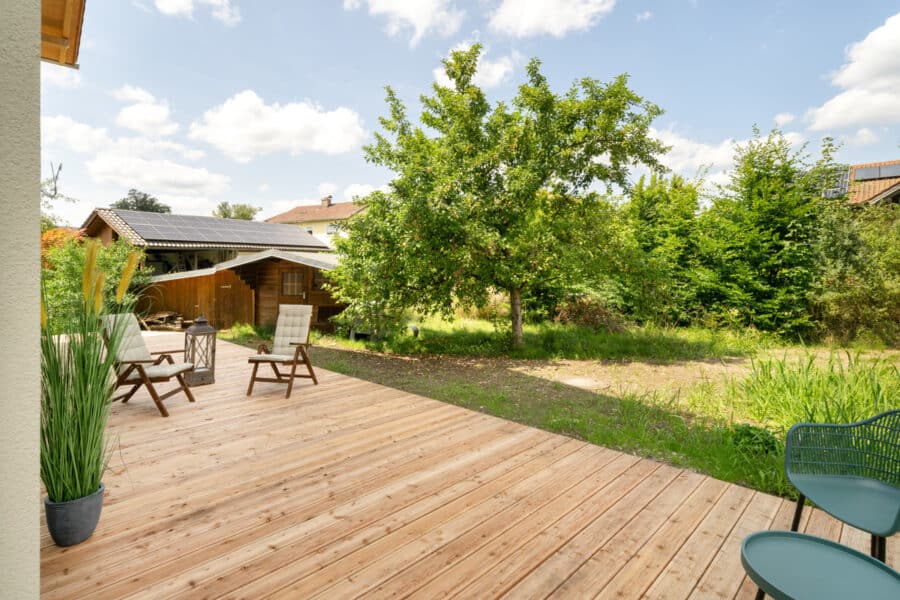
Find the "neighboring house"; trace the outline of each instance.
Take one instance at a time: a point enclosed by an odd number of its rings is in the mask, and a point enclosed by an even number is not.
[[[227,328],[238,322],[259,325],[275,325],[279,304],[312,304],[314,325],[323,329],[331,328],[328,318],[343,310],[323,288],[324,272],[336,267],[336,257],[325,244],[304,230],[292,225],[186,215],[178,215],[111,209],[96,209],[83,224],[85,234],[108,243],[121,238],[146,250],[146,263],[158,272],[141,298],[138,308],[144,313],[173,312],[190,321],[202,313],[216,328]]]
[[[339,233],[340,223],[362,210],[362,206],[353,202],[333,203],[332,195],[322,198],[319,205],[298,206],[290,210],[267,219],[267,223],[289,224],[298,226],[327,244],[331,245],[331,237]]]
[[[274,249],[309,252],[328,251],[327,246],[315,237],[295,227],[262,222],[189,215],[180,215],[113,209],[95,209],[81,227],[88,237],[99,238],[104,244],[122,238],[146,251],[146,264],[159,274],[206,268],[234,258],[243,253]]]
[[[868,203],[889,202],[900,202],[900,160],[851,165],[849,171],[847,192],[849,202],[856,205]]]

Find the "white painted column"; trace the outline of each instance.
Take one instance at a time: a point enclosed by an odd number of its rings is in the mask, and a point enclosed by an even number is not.
[[[39,520],[40,500],[39,473],[39,301],[40,129],[40,0],[0,0],[0,160],[0,349],[0,598],[19,599],[37,598],[39,594]]]

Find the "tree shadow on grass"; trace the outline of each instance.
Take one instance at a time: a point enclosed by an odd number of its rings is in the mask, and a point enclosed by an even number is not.
[[[477,361],[454,358],[396,356],[316,346],[311,351],[312,362],[319,367],[586,441],[695,470],[723,480],[750,486],[773,494],[788,495],[792,492],[784,478],[781,453],[755,453],[735,444],[732,425],[719,418],[689,414],[653,395],[625,394],[618,396],[587,390],[519,372],[493,362],[486,367]]]

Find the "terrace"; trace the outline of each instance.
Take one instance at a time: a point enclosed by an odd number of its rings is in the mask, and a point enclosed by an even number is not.
[[[114,404],[109,429],[118,442],[106,477],[107,495],[98,529],[87,542],[68,548],[55,547],[42,526],[41,593],[46,598],[300,597],[413,596],[501,597],[752,598],[756,590],[743,573],[738,546],[747,534],[762,529],[788,529],[794,503],[687,471],[320,369],[320,386],[302,382],[286,400],[283,386],[260,383],[250,399],[243,395],[249,373],[246,348],[220,341],[217,351],[217,382],[195,390],[196,405],[176,396],[168,404],[172,416],[162,419],[144,390],[126,405]],[[868,552],[869,537],[817,511],[808,510],[801,529]],[[179,334],[147,334],[152,350],[179,347]],[[900,537],[889,539],[888,558],[896,569],[900,552]]]

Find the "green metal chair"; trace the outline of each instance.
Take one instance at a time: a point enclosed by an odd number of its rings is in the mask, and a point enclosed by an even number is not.
[[[900,410],[891,410],[860,422],[849,424],[797,424],[790,429],[787,436],[785,467],[787,477],[800,493],[791,529],[797,531],[805,502],[807,498],[823,510],[841,521],[871,534],[871,556],[884,562],[886,558],[886,538],[900,531]]]

